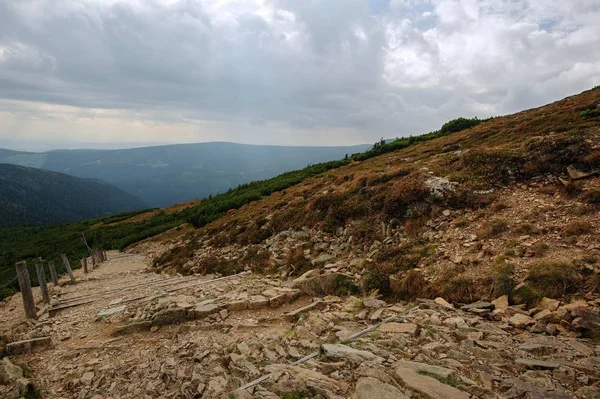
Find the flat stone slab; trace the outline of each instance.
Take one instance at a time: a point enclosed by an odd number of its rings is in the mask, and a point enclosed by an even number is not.
[[[5,348],[5,354],[8,356],[12,356],[24,354],[31,353],[35,351],[47,348],[51,345],[51,337],[42,337],[33,339],[14,342],[7,344]]]
[[[188,318],[188,310],[183,308],[171,308],[169,309],[164,309],[160,311],[153,316],[153,325],[159,326],[180,323],[186,321]]]
[[[269,305],[269,298],[266,297],[262,295],[253,295],[255,296],[251,296],[248,306],[249,309],[258,309],[266,307]]]
[[[410,399],[395,387],[372,377],[362,377],[356,382],[355,394],[358,399],[371,399],[375,398],[380,399]]]
[[[416,324],[410,323],[389,322],[391,323],[385,323],[378,329],[382,332],[407,334],[414,337],[418,334],[419,328]]]
[[[107,309],[102,311],[97,314],[97,319],[101,319],[105,317],[108,317],[115,314],[121,313],[125,310],[126,306],[122,305],[117,307]]]
[[[321,308],[325,306],[324,302],[320,301],[316,301],[304,307],[303,307],[287,313],[284,316],[287,320],[292,321],[296,321],[299,315],[314,309],[323,309]]]
[[[419,392],[423,397],[431,399],[469,399],[470,395],[458,389],[443,383],[432,377],[420,374],[412,369],[401,367],[396,368],[396,374],[404,386],[412,390]]]
[[[219,306],[213,303],[208,303],[210,304],[200,304],[195,307],[192,312],[194,317],[197,318],[203,318],[215,313],[216,313],[220,310]]]
[[[245,310],[248,308],[249,302],[248,300],[238,300],[230,302],[227,305],[227,309],[230,311],[238,311]]]
[[[515,360],[516,364],[522,365],[529,369],[546,370],[552,370],[556,369],[560,367],[560,363],[540,360],[534,359],[529,359],[519,358]]]
[[[454,370],[439,366],[426,364],[426,363],[415,362],[402,360],[398,360],[395,364],[396,367],[401,367],[410,369],[416,372],[426,373],[437,376],[443,379],[447,379],[455,376],[455,372]]]
[[[384,359],[372,353],[372,352],[356,349],[346,345],[340,344],[322,344],[321,349],[325,356],[334,360],[344,360],[356,363],[360,363],[364,361],[372,361],[378,363],[382,363]]]
[[[152,321],[140,321],[142,322],[137,322],[125,325],[117,328],[112,334],[114,336],[126,335],[135,333],[143,331],[149,331],[152,326]]]

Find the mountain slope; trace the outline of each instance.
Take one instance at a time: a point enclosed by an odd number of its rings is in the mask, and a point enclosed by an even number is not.
[[[55,224],[100,217],[144,208],[148,207],[140,199],[100,180],[76,178],[68,175],[44,170],[5,164],[0,164],[0,226],[19,225]]]
[[[155,265],[158,270],[185,273],[236,272],[249,265],[257,271],[296,276],[316,266],[327,275],[333,271],[351,276],[355,284],[368,292],[376,289],[381,294],[406,298],[443,296],[458,302],[468,302],[479,298],[490,299],[503,293],[526,304],[535,304],[535,298],[592,295],[600,286],[600,240],[597,234],[600,228],[600,87],[543,107],[489,120],[472,128],[361,161],[353,162],[241,207],[199,229],[160,236],[138,246],[137,251],[147,251],[156,257]],[[202,220],[202,215],[195,214],[189,221]]]
[[[367,149],[369,145],[328,147],[303,147],[250,145],[215,142],[138,148],[119,150],[58,150],[41,153],[22,152],[0,149],[0,162],[45,169],[81,177],[101,179],[145,200],[152,206],[160,207],[205,197],[226,191],[241,184],[264,179],[311,164],[336,159]]]

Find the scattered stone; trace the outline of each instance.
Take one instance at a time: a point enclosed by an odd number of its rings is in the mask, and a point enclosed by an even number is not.
[[[322,309],[325,305],[326,304],[322,301],[315,301],[308,305],[290,312],[286,313],[284,316],[287,320],[292,321],[296,321],[297,318],[302,314],[314,309]]]
[[[519,328],[525,328],[536,323],[536,320],[529,316],[523,314],[517,313],[509,319],[508,323],[513,326]]]
[[[156,313],[153,317],[153,325],[158,326],[164,325],[175,324],[183,322],[188,319],[188,310],[183,308],[166,308],[168,309],[163,309]]]
[[[98,313],[97,316],[96,320],[100,320],[107,317],[112,316],[112,315],[121,313],[125,310],[126,306],[122,304],[122,306],[112,308],[104,310]]]
[[[112,334],[113,336],[117,336],[131,334],[143,331],[149,331],[152,326],[152,321],[140,321],[142,322],[137,322],[125,325],[117,328]]]
[[[547,310],[551,312],[553,312],[557,310],[560,305],[560,301],[554,299],[546,298],[548,297],[544,297],[537,303],[536,308],[543,310]]]
[[[442,298],[440,297],[438,297],[434,299],[434,302],[440,306],[441,306],[447,309],[454,309],[454,306]]]
[[[443,383],[432,377],[420,374],[412,369],[402,367],[398,367],[396,370],[396,374],[403,385],[410,389],[418,392],[426,398],[437,399],[469,399],[470,395],[451,386]]]
[[[85,372],[80,379],[81,383],[86,386],[92,385],[91,384],[95,375],[93,372]]]
[[[409,399],[400,390],[393,386],[371,377],[360,377],[356,384],[355,394],[358,399],[371,399],[375,398],[380,399]]]
[[[359,364],[364,361],[370,361],[378,363],[382,363],[384,359],[368,351],[360,350],[341,344],[323,344],[321,347],[322,351],[326,357],[335,360],[344,360]]]
[[[211,315],[219,312],[220,308],[218,305],[212,303],[210,304],[199,304],[193,309],[192,313],[195,318],[199,319],[207,317]]]
[[[363,305],[367,308],[379,309],[387,306],[387,304],[385,301],[370,297],[368,297],[363,299]]]
[[[394,365],[396,367],[408,368],[419,373],[421,373],[435,376],[442,379],[447,379],[455,377],[455,371],[447,368],[423,363],[402,360],[398,360]]]
[[[379,329],[381,332],[396,333],[407,334],[411,336],[416,337],[420,328],[416,324],[410,323],[405,323],[392,322],[388,323],[384,323]]]
[[[494,309],[505,309],[509,307],[508,295],[504,295],[499,297],[491,302],[494,307]]]
[[[31,353],[37,351],[47,348],[51,346],[51,338],[49,337],[34,338],[36,339],[25,340],[14,342],[7,344],[5,348],[5,354],[8,356],[14,356],[18,355]]]
[[[515,361],[516,364],[522,365],[529,369],[548,370],[552,370],[556,369],[560,367],[559,363],[540,360],[532,359],[517,358]]]

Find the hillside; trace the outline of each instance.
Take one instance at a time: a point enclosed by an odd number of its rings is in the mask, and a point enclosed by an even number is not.
[[[42,397],[138,397],[141,391],[148,397],[256,398],[450,398],[454,399],[519,398],[587,399],[600,397],[600,237],[600,87],[540,108],[488,120],[454,120],[430,134],[375,145],[372,149],[343,160],[324,163],[237,188],[211,198],[167,208],[42,229],[0,229],[0,253],[6,258],[32,258],[36,250],[49,260],[60,249],[76,257],[86,254],[76,237],[83,230],[94,247],[127,248],[127,253],[109,252],[108,260],[86,274],[76,270],[76,284],[64,280],[53,289],[50,308],[39,301],[39,321],[25,320],[19,294],[0,302],[0,337],[0,367],[12,371],[13,385],[0,382],[0,395],[19,397],[37,389]],[[5,247],[20,253],[6,256]]]
[[[146,208],[148,207],[138,198],[100,180],[76,178],[65,174],[44,170],[5,164],[0,164],[0,226],[57,224],[89,219]]]
[[[153,207],[161,207],[222,193],[241,184],[272,177],[285,172],[301,168],[307,165],[342,158],[346,155],[366,150],[370,146],[306,147],[247,145],[241,144],[216,142],[148,147],[118,150],[60,150],[38,153],[4,150],[0,149],[0,162],[45,169],[68,174],[79,177],[100,179],[140,198]]]
[[[598,240],[600,184],[598,173],[600,166],[600,90],[597,88],[543,107],[489,120],[471,128],[362,161],[356,161],[244,206],[197,230],[155,238],[150,243],[158,270],[184,273],[237,272],[249,265],[259,272],[299,275],[317,266],[354,276],[355,284],[368,292],[376,289],[381,294],[398,298],[432,297],[439,296],[461,302],[484,298],[491,299],[504,293],[531,304],[540,296],[584,295],[598,289],[600,249]],[[136,249],[143,252],[145,243]]]

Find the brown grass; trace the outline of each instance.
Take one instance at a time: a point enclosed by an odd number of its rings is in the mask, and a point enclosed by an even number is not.
[[[594,232],[594,226],[590,223],[586,221],[572,221],[566,225],[563,229],[563,233],[567,236],[578,236],[586,234],[590,234]]]

